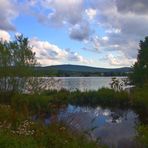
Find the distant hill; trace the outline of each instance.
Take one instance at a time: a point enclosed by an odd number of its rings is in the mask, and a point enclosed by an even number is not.
[[[46,68],[53,68],[59,70],[68,71],[83,72],[128,72],[132,69],[128,67],[118,68],[111,69],[107,68],[99,68],[87,66],[75,65],[56,65],[52,66],[44,67]]]
[[[86,76],[103,75],[107,76],[118,75],[125,75],[131,71],[131,68],[127,67],[117,68],[110,69],[112,68],[100,68],[87,66],[75,65],[70,65],[66,64],[68,65],[58,65],[42,67],[37,67],[35,68],[37,72],[39,72],[43,74],[47,75],[51,73],[56,76]]]

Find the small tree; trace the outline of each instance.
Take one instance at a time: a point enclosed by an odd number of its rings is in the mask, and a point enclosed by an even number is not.
[[[137,86],[141,86],[146,85],[148,84],[148,36],[147,38],[146,36],[144,41],[140,41],[139,47],[140,45],[140,47],[137,58],[137,62],[135,63],[133,67],[133,71],[130,76],[130,78],[131,82]]]
[[[0,40],[0,96],[6,100],[6,98],[10,98],[13,94],[18,93],[26,93],[24,92],[31,93],[40,93],[45,90],[48,89],[56,88],[56,85],[59,84],[59,80],[55,80],[54,78],[47,78],[47,79],[39,77],[36,77],[35,70],[35,66],[37,63],[35,56],[35,53],[33,53],[30,46],[29,47],[29,42],[28,38],[23,37],[23,35],[19,35],[21,36],[16,36],[14,41],[7,42],[7,41]]]
[[[0,93],[8,94],[19,93],[23,91],[24,91],[26,85],[26,81],[28,77],[32,75],[32,69],[35,65],[36,64],[35,53],[31,52],[31,46],[30,48],[28,38],[24,38],[23,35],[19,35],[21,36],[16,36],[14,41],[7,42],[2,40],[0,42]]]

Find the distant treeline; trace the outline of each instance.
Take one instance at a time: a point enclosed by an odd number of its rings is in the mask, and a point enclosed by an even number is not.
[[[40,68],[42,69],[35,69],[34,72],[36,76],[50,76],[65,77],[73,77],[78,76],[82,77],[97,76],[127,76],[128,74],[128,72],[84,72],[78,71],[80,72],[76,71],[72,71],[58,70],[50,68],[48,69],[44,69]]]

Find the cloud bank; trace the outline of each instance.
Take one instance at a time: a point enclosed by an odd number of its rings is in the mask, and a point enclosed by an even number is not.
[[[8,31],[15,31],[16,29],[14,25],[12,24],[12,20],[18,16],[17,5],[16,3],[18,3],[14,0],[13,2],[10,0],[0,0],[0,29]]]
[[[21,3],[17,0],[13,0],[13,2],[9,0],[0,0],[0,26],[1,32],[0,33],[0,37],[10,38],[8,34],[2,31],[15,31],[16,29],[15,25],[13,24],[13,20],[21,14],[24,13],[27,15],[33,16],[40,24],[55,28],[57,27],[66,28],[67,30],[67,34],[71,40],[82,43],[84,52],[96,52],[98,56],[102,54],[106,59],[110,65],[125,65],[119,60],[122,56],[126,60],[125,64],[130,66],[137,57],[139,41],[144,39],[144,38],[148,33],[148,0],[91,0],[87,1],[83,0],[46,0],[42,1],[38,0],[34,0],[22,1]],[[88,61],[83,57],[77,53],[67,49],[71,48],[70,46],[65,49],[61,49],[57,46],[50,43],[46,41],[40,41],[36,39],[32,39],[31,41],[33,44],[34,48],[38,53],[39,58],[43,60],[43,58],[52,60],[61,62],[64,60],[80,61],[86,63]],[[22,12],[21,8],[17,10],[18,6],[24,6],[27,12]],[[117,57],[115,53],[121,53]]]
[[[79,62],[77,63],[86,64],[90,64],[90,61],[86,59],[82,56],[80,55],[76,52],[74,52],[69,49],[62,49],[60,48],[56,45],[52,44],[47,41],[42,41],[36,38],[32,38],[34,39],[30,39],[30,46],[32,46],[32,51],[36,53],[36,55],[38,62],[42,65],[51,65],[60,64],[64,61]]]

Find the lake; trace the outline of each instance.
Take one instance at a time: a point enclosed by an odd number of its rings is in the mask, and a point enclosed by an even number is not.
[[[63,88],[68,90],[73,91],[77,89],[81,91],[92,90],[97,90],[103,87],[105,87],[110,88],[110,84],[113,77],[53,77],[57,80],[61,80],[60,81],[54,88],[59,89]],[[125,77],[115,77],[121,80],[123,78],[127,78]]]
[[[107,108],[103,108],[100,106],[94,107],[94,108],[86,106],[80,107],[82,106],[78,106],[70,105],[69,103],[69,105],[59,110],[56,117],[59,122],[63,122],[69,126],[72,130],[77,131],[78,131],[85,134],[89,138],[93,140],[97,140],[97,141],[107,145],[111,148],[113,147],[118,148],[130,148],[135,147],[136,143],[134,139],[137,133],[136,131],[136,127],[139,122],[138,116],[133,110],[129,109],[125,109],[113,108],[115,109]],[[57,90],[63,88],[72,91],[79,89],[80,91],[93,90],[97,90],[103,87],[105,87],[110,88],[110,84],[111,82],[113,77],[55,77],[55,80],[60,80],[60,82],[54,86]],[[44,119],[45,124],[50,124],[51,121],[52,123],[52,115],[47,115],[47,118]],[[116,77],[119,79],[125,78],[127,77]]]
[[[73,128],[74,128],[84,133],[89,136],[89,138],[95,140],[100,139],[103,144],[107,144],[110,147],[115,146],[113,147],[120,148],[129,148],[134,147],[134,138],[136,134],[136,129],[135,131],[136,123],[138,123],[138,118],[137,114],[133,111],[129,109],[127,110],[117,109],[102,108],[99,106],[95,108],[87,107],[82,107],[69,105],[66,109],[60,112],[59,117],[59,118]]]
[[[57,114],[56,120],[61,121],[68,125],[68,127],[72,129],[72,131],[76,132],[77,131],[82,133],[92,140],[98,141],[100,143],[108,145],[109,148],[115,147],[116,148],[134,148],[136,144],[135,139],[134,139],[137,133],[136,131],[136,127],[139,122],[138,116],[133,110],[129,109],[125,109],[125,110],[117,108],[112,109],[110,108],[103,108],[100,106],[94,108],[85,106],[85,107],[70,105],[70,103],[67,107],[63,108],[61,108]],[[49,114],[45,120],[44,119],[45,124],[50,124],[52,118]]]

